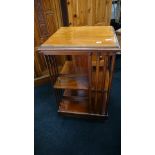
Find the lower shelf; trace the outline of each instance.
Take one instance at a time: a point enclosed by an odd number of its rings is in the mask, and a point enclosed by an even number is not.
[[[88,103],[87,101],[83,102],[85,101],[81,102],[73,101],[62,99],[64,100],[60,103],[58,112],[64,115],[71,116],[79,117],[96,118],[104,118],[108,116],[107,114],[99,114],[89,113],[88,108]]]
[[[76,101],[83,101],[88,100],[88,91],[84,90],[72,90],[66,89],[64,92],[63,96],[64,98]]]
[[[54,86],[54,88],[61,89],[75,89],[73,90],[80,89],[87,90],[88,88],[88,79],[85,77],[67,78],[69,77],[58,77],[56,82]]]
[[[59,111],[61,112],[65,112],[80,113],[88,113],[88,104],[86,100],[85,102],[83,101],[84,102],[73,101],[62,99],[64,100],[60,103],[59,107]]]

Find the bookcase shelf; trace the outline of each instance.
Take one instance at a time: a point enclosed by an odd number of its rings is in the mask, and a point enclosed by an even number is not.
[[[115,58],[116,53],[120,50],[118,42],[114,31],[111,26],[86,26],[82,27],[65,27],[61,28],[44,43],[40,46],[39,50],[44,54],[46,62],[54,89],[55,94],[56,102],[58,106],[58,112],[64,115],[80,117],[82,116],[86,117],[95,118],[104,118],[108,116],[108,107],[110,91],[111,86],[112,82],[112,77],[114,68]],[[56,58],[60,57],[65,55],[65,60],[63,64],[61,70]]]
[[[78,113],[88,113],[88,101],[84,101],[78,102],[79,101],[67,100],[63,99],[60,103],[59,110],[59,112],[63,112]]]
[[[87,90],[88,88],[88,81],[87,83],[88,79],[85,77],[78,77],[74,78],[66,77],[58,77],[56,82],[54,86],[54,88],[61,89],[82,89]]]
[[[60,102],[59,106],[58,113],[60,113],[64,115],[73,116],[82,117],[99,118],[103,118],[108,116],[108,114],[107,113],[103,114],[94,113],[90,113],[88,105],[88,101],[80,101],[80,102],[68,100],[64,100]]]
[[[70,63],[67,62],[69,61],[66,61],[60,73],[60,75],[57,79],[54,85],[54,88],[61,89],[73,89],[77,90],[80,89],[87,90],[89,89],[89,85],[88,76],[87,74],[74,74],[72,68],[73,68],[73,64],[70,60]],[[99,77],[97,82],[96,79],[96,70],[92,69],[92,88],[91,86],[92,91],[95,90],[101,91],[102,87],[103,80],[102,78],[103,74],[102,70],[99,70],[98,75]],[[105,75],[105,91],[109,90],[108,89],[109,79],[109,71],[107,68]],[[98,85],[95,89],[95,87],[98,82]],[[69,67],[67,67],[67,66],[69,63]]]
[[[88,100],[88,91],[84,90],[74,90],[66,89],[64,92],[63,96],[65,99],[69,99],[75,101],[79,101]]]

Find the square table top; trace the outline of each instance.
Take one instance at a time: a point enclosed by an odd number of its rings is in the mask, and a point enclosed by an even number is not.
[[[52,35],[39,47],[39,50],[44,50],[48,49],[51,50],[67,49],[80,49],[85,48],[83,49],[100,48],[119,48],[119,44],[114,30],[112,26],[81,26],[77,27],[62,27],[59,29]]]

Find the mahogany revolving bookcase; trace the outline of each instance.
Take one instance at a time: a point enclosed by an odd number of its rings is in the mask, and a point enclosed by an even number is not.
[[[95,118],[103,118],[108,116],[108,105],[113,72],[114,68],[116,52],[118,52],[120,49],[117,38],[114,31],[113,27],[109,26],[83,26],[81,27],[62,27],[40,46],[38,50],[43,53],[46,61],[50,76],[52,84],[54,88],[55,92],[56,102],[58,106],[58,112],[64,115],[82,117],[80,116]],[[61,57],[65,58],[63,65],[58,65],[58,60],[62,59]]]

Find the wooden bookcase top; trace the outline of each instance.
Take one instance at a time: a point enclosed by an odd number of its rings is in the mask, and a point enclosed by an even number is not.
[[[58,30],[42,44],[39,48],[39,50],[70,50],[83,50],[81,49],[88,50],[101,50],[105,49],[114,50],[119,50],[119,44],[114,30],[112,26],[81,26],[79,27],[62,27]]]

